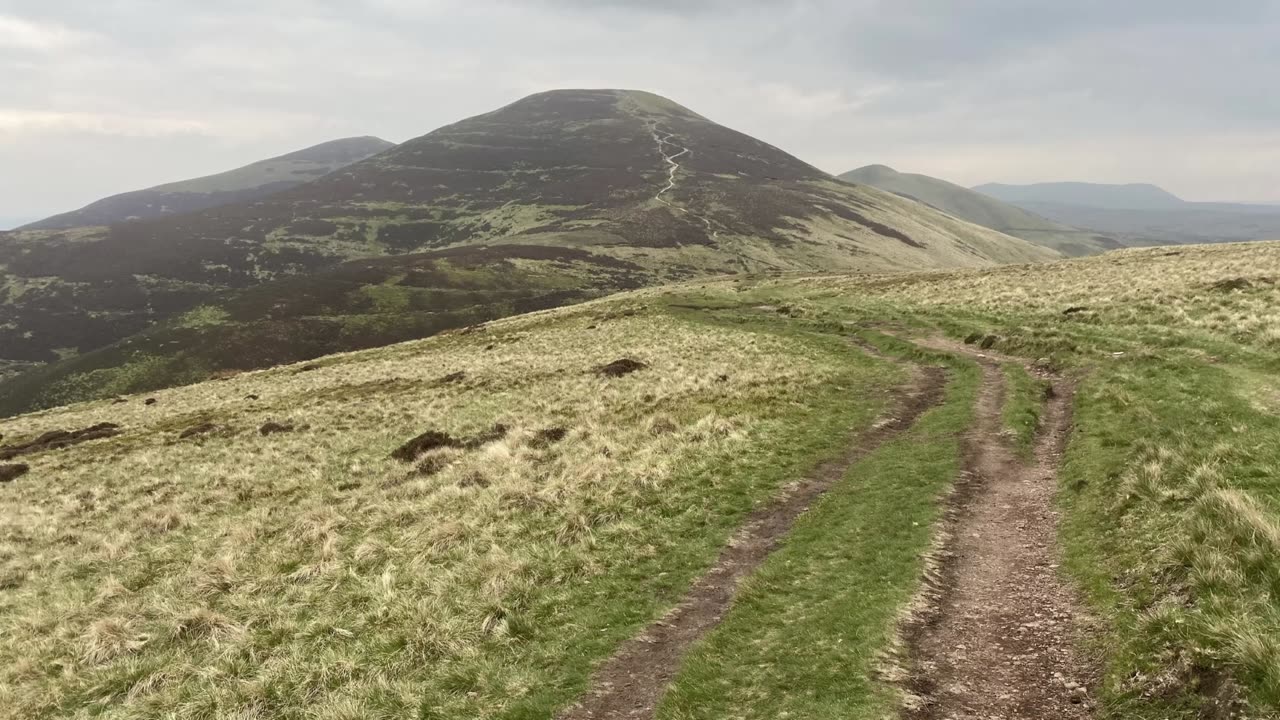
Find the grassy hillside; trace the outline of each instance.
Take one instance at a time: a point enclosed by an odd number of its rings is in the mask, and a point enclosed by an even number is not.
[[[675,597],[752,507],[844,442],[848,429],[870,426],[902,374],[827,336],[771,320],[758,329],[683,319],[647,303],[620,301],[494,323],[484,329],[324,360],[315,371],[289,367],[158,393],[152,406],[137,398],[28,416],[0,424],[4,437],[18,442],[54,428],[118,422],[124,434],[59,452],[24,456],[32,471],[0,489],[2,537],[0,716],[34,718],[87,712],[116,717],[200,716],[231,713],[260,717],[546,717],[580,688],[592,663]],[[462,440],[405,463],[390,456],[401,443],[432,429]],[[645,365],[629,375],[609,379],[598,369],[624,357]],[[258,430],[270,421],[291,429],[267,435]],[[190,427],[206,431],[181,440]]]
[[[119,424],[102,439],[14,458],[30,468],[0,490],[0,717],[337,717],[546,718],[581,695],[593,666],[671,607],[751,513],[883,419],[916,365],[945,367],[950,378],[939,405],[839,478],[740,592],[739,602],[690,653],[656,717],[819,717],[880,718],[903,699],[882,666],[899,612],[915,591],[943,496],[960,469],[977,374],[969,361],[909,349],[912,336],[968,338],[1079,377],[1074,426],[1063,463],[1060,505],[1069,576],[1082,588],[1098,620],[1095,653],[1107,662],[1097,713],[1108,718],[1196,718],[1209,697],[1262,718],[1280,712],[1280,610],[1274,602],[1280,517],[1280,391],[1275,382],[1280,335],[1280,244],[1123,251],[1046,265],[907,275],[746,278],[654,288],[430,338],[156,393],[59,409],[0,421],[5,444],[21,446],[52,430]],[[1004,414],[1013,448],[1036,419],[1041,388],[1012,369]],[[391,454],[415,436],[438,445],[408,462]]]
[[[883,165],[871,165],[842,174],[840,178],[850,182],[868,185],[924,203],[961,219],[1059,251],[1068,256],[1083,256],[1121,247],[1120,243],[1096,232],[1084,230],[1050,220],[982,193],[926,175],[899,172]]]
[[[391,148],[394,144],[374,137],[356,137],[335,140],[217,174],[114,195],[95,202],[78,210],[53,216],[24,226],[23,230],[52,230],[105,225],[126,221],[187,213],[242,202],[251,202],[310,181],[350,164]]]
[[[350,318],[389,329],[378,337],[395,340],[450,326],[443,318],[458,310],[452,299],[477,289],[473,278],[416,272],[417,258],[444,251],[476,256],[517,293],[524,265],[569,262],[624,270],[604,275],[557,269],[565,301],[640,284],[748,271],[845,270],[882,271],[1039,261],[1056,256],[1052,251],[964,222],[882,191],[841,183],[774,147],[706,120],[681,106],[648,93],[604,90],[548,92],[436,131],[317,180],[260,201],[108,228],[0,234],[0,361],[58,364],[0,386],[0,412],[27,409],[119,390],[153,388],[213,371],[258,368],[257,336],[238,328],[274,323],[274,332],[328,340],[302,343],[283,361],[371,345],[368,333],[312,333],[314,316]],[[220,353],[205,353],[203,331],[191,346],[170,331],[196,309],[204,328],[232,317],[237,327],[220,329]],[[330,288],[335,273],[351,292],[331,294],[313,308],[295,298],[300,277]],[[430,324],[367,300],[370,294],[404,293],[412,285],[413,313],[435,313]],[[136,370],[152,361],[156,331],[189,372]],[[487,311],[473,293],[475,311],[452,326],[505,311],[501,302]],[[375,258],[378,268],[366,281],[351,269]],[[524,295],[546,299],[545,286],[536,282]]]
[[[956,338],[986,338],[984,345],[1081,374],[1072,435],[1063,466],[1060,504],[1069,569],[1103,627],[1093,648],[1106,662],[1099,712],[1105,718],[1186,718],[1216,716],[1276,717],[1280,712],[1280,610],[1274,599],[1280,578],[1272,561],[1280,546],[1280,388],[1275,384],[1280,346],[1280,242],[1119,251],[1095,258],[1029,268],[865,279],[817,278],[766,282],[747,296],[725,287],[720,296],[750,303],[785,302],[800,316],[946,333]],[[1011,437],[1023,431],[1026,393],[1006,407]],[[726,667],[725,678],[742,669]]]

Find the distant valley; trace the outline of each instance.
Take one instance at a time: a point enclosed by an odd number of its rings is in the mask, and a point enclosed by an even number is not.
[[[1234,203],[1187,202],[1153,185],[1112,185],[1088,183],[1043,183],[1028,185],[987,184],[974,187],[976,191],[1057,222],[1090,229],[1113,237],[1127,245],[1147,245],[1242,241],[1280,238],[1280,206]]]
[[[940,179],[921,174],[903,173],[883,165],[870,165],[840,175],[844,180],[873,186],[925,204],[967,221],[1057,250],[1068,256],[1082,256],[1120,247],[1122,243],[1099,233],[1055,221],[987,195]]]

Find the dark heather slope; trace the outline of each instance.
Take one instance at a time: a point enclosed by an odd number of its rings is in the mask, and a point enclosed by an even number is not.
[[[924,203],[961,219],[1059,251],[1068,256],[1083,256],[1121,247],[1116,241],[1092,231],[1077,228],[1042,217],[1024,209],[952,183],[922,174],[902,173],[883,165],[871,165],[839,175],[842,180],[869,185]]]
[[[0,346],[0,360],[55,364],[0,385],[0,413],[109,392],[143,390],[221,370],[245,369],[428,334],[476,319],[666,280],[743,271],[905,270],[1035,261],[1057,256],[1049,250],[976,226],[879,190],[844,183],[761,141],[725,128],[655,94],[615,90],[564,90],[534,95],[491,113],[455,123],[300,186],[252,202],[103,228],[16,233],[0,239]],[[251,348],[268,329],[285,337],[306,335],[310,339]],[[311,279],[327,288],[323,294],[299,292]],[[430,273],[417,272],[420,258],[430,259]],[[360,263],[378,258],[375,272]]]
[[[107,197],[78,210],[57,215],[23,226],[23,230],[45,230],[102,225],[185,213],[237,203],[254,201],[276,192],[297,186],[393,147],[393,143],[374,137],[365,136],[339,139],[214,175],[166,184]]]

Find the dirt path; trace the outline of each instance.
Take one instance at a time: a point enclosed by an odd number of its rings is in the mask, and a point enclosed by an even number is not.
[[[720,621],[732,604],[739,583],[764,562],[801,515],[826,491],[846,475],[850,467],[889,439],[912,426],[922,414],[942,400],[946,374],[939,368],[920,370],[909,391],[898,396],[893,414],[856,439],[841,457],[824,464],[772,502],[755,511],[725,547],[713,567],[693,584],[681,602],[668,614],[622,646],[593,676],[591,687],[583,699],[557,716],[562,720],[652,719],[657,705],[675,675],[687,649]]]
[[[693,212],[686,208],[678,206],[662,197],[675,188],[677,181],[677,175],[682,166],[676,161],[681,157],[692,154],[690,148],[673,143],[674,133],[663,131],[659,129],[656,123],[651,123],[649,127],[652,137],[656,144],[659,153],[667,164],[669,171],[667,185],[656,194],[655,200],[673,210],[697,219],[703,223],[713,240],[718,239],[719,233],[708,218]],[[666,147],[679,148],[679,152],[668,154]]]
[[[910,691],[920,700],[904,714],[913,720],[1036,720],[1089,718],[1092,704],[1087,693],[1095,678],[1094,669],[1075,645],[1083,620],[1073,595],[1058,574],[1057,515],[1055,508],[1056,469],[1070,429],[1070,412],[1074,389],[1069,382],[1054,381],[1055,395],[1048,400],[1031,465],[1019,462],[1001,435],[1004,375],[997,360],[960,344],[932,342],[929,347],[972,356],[982,364],[982,383],[973,427],[966,441],[966,479],[957,488],[940,570],[927,609],[906,633],[911,663]]]

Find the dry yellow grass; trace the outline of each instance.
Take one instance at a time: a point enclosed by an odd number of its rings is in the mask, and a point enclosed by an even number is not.
[[[548,660],[599,634],[600,627],[530,627],[553,616],[568,621],[625,591],[643,620],[659,577],[628,577],[626,567],[671,569],[673,583],[706,558],[737,515],[788,478],[748,472],[776,461],[767,451],[775,436],[794,434],[815,394],[844,387],[867,400],[847,417],[870,423],[879,404],[870,382],[890,379],[892,372],[778,335],[683,322],[605,302],[500,322],[479,331],[326,359],[315,371],[289,367],[155,393],[157,404],[100,402],[0,421],[0,430],[10,441],[110,420],[124,426],[124,435],[30,457],[31,473],[0,492],[0,717],[357,717],[488,717],[563,675]],[[477,449],[442,449],[429,453],[434,475],[388,457],[393,448],[426,429],[473,437],[499,423],[509,426],[506,435]],[[626,355],[650,367],[617,379],[601,377],[594,368]],[[208,435],[178,441],[177,433],[204,421],[218,426]],[[262,436],[257,429],[268,420],[295,425],[293,432]],[[536,442],[536,433],[557,426],[567,432],[560,442]],[[441,376],[462,372],[462,381],[441,382]]]

